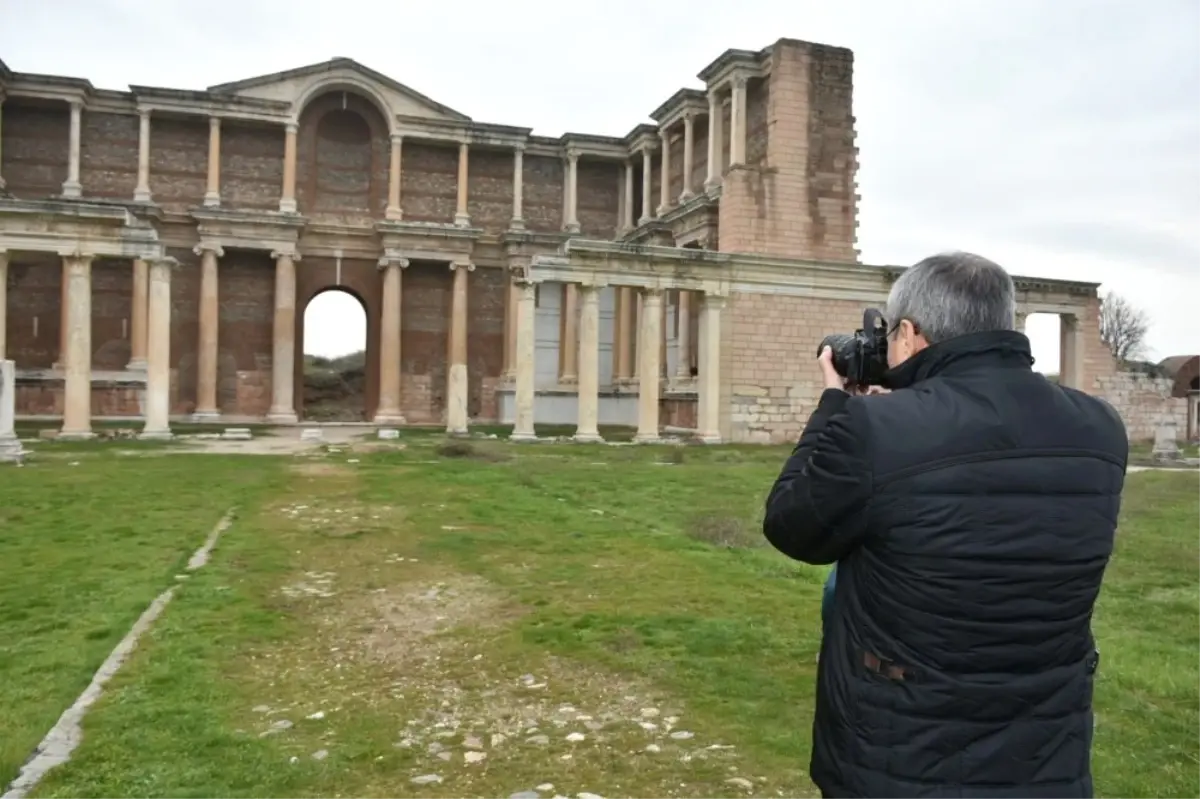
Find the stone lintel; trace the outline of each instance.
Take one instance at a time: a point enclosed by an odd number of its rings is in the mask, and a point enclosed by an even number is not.
[[[651,113],[650,117],[659,123],[659,128],[667,128],[681,120],[684,114],[691,111],[707,117],[708,111],[707,93],[699,89],[682,88]]]
[[[767,74],[770,66],[769,47],[765,50],[756,52],[747,50],[731,49],[726,51],[697,74],[698,78],[705,83],[709,90],[719,89],[736,76],[743,77],[762,77]]]
[[[62,255],[86,255],[115,258],[161,257],[163,248],[155,229],[122,206],[81,202],[64,202],[52,200],[23,200],[0,197],[0,250],[52,252]]]
[[[258,250],[290,250],[296,248],[301,231],[307,220],[298,215],[266,211],[242,211],[219,208],[193,208],[190,215],[197,225],[197,232],[201,240],[228,248],[238,248]]]

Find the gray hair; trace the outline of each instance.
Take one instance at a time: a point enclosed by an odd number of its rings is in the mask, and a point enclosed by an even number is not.
[[[892,286],[887,305],[887,322],[892,328],[904,318],[912,322],[932,345],[964,334],[1015,329],[1015,290],[1013,280],[1004,269],[994,262],[974,254],[963,252],[952,252],[929,257],[904,271]]]

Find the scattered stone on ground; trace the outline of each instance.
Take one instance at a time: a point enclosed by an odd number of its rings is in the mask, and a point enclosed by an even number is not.
[[[442,782],[442,776],[435,774],[430,774],[414,777],[409,781],[413,784],[420,785],[438,784]]]

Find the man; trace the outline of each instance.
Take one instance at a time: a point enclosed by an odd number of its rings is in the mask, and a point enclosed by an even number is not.
[[[811,774],[824,796],[1091,797],[1092,686],[1098,659],[1089,622],[1113,544],[1128,451],[1124,426],[1109,404],[1035,374],[1028,339],[1014,329],[1014,284],[1001,267],[979,256],[959,253],[930,257],[903,273],[888,296],[888,394],[860,397],[847,394],[826,347],[818,360],[827,388],[767,500],[763,533],[778,550],[804,563],[838,563],[834,602],[819,658]]]

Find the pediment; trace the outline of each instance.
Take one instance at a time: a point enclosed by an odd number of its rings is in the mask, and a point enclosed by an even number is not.
[[[397,81],[347,58],[336,58],[329,61],[286,71],[208,87],[210,93],[250,97],[292,103],[296,117],[306,102],[327,90],[341,89],[363,93],[380,105],[393,118],[398,115],[444,120],[469,121],[469,117],[436,101]]]

